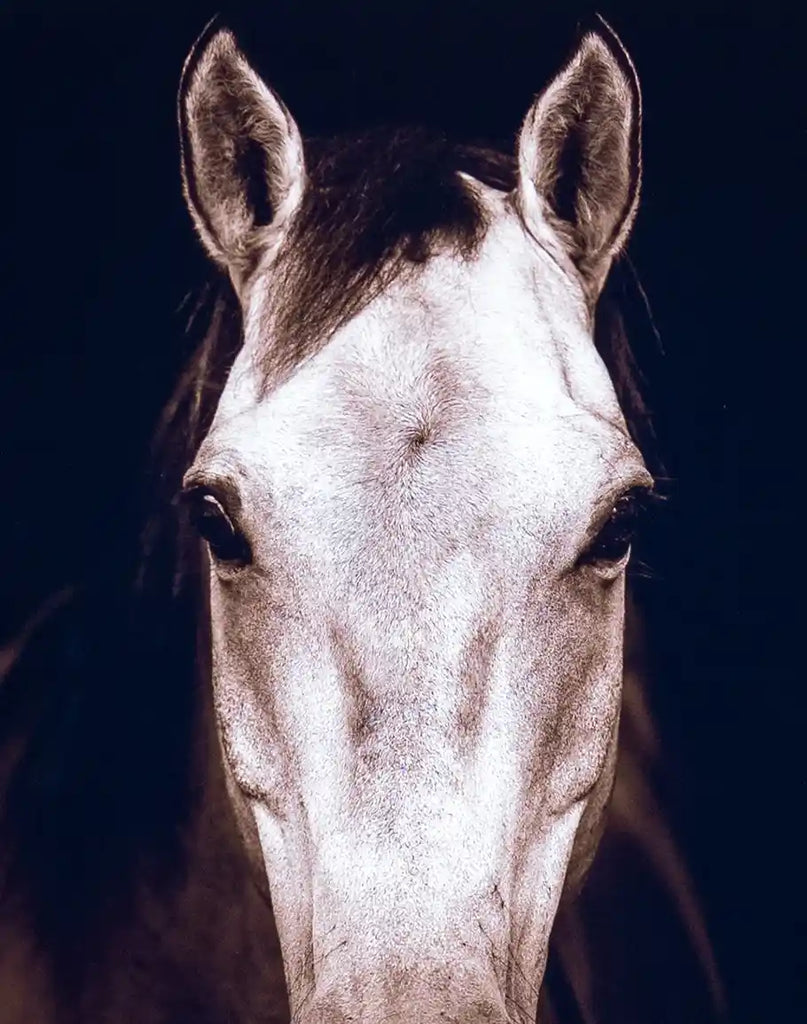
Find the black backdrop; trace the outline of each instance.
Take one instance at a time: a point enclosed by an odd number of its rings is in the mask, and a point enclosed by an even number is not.
[[[664,344],[660,406],[674,499],[655,583],[645,587],[653,653],[654,701],[673,760],[669,797],[686,842],[738,1020],[769,1021],[794,1017],[788,903],[788,808],[781,791],[780,729],[797,704],[795,674],[774,652],[772,620],[784,594],[781,558],[794,569],[776,518],[786,488],[775,458],[784,430],[779,395],[794,342],[798,290],[788,278],[797,253],[791,210],[800,193],[794,176],[797,18],[773,2],[748,9],[622,2],[598,5],[628,46],[642,79],[645,107],[645,190],[630,252],[644,282]],[[185,354],[182,299],[205,278],[206,265],[185,213],[179,186],[174,98],[183,56],[215,8],[211,5],[50,3],[18,0],[1,10],[5,117],[14,123],[14,188],[6,193],[2,340],[0,470],[3,489],[0,564],[0,642],[52,591],[117,558],[133,522],[131,496],[142,470],[150,429]],[[380,118],[427,121],[468,137],[506,140],[569,46],[582,5],[536,3],[301,3],[219,5],[261,73],[278,88],[306,134],[355,127]]]

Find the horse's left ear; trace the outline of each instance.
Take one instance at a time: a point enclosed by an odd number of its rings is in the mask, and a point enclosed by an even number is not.
[[[641,172],[641,100],[637,74],[623,46],[605,22],[598,18],[597,27],[585,34],[572,58],[534,102],[523,123],[518,142],[518,205],[527,224],[548,217],[581,275],[590,301],[596,301],[614,257],[625,244],[633,223],[639,199]]]
[[[248,276],[257,254],[279,233],[298,207],[305,185],[303,147],[297,125],[278,96],[263,82],[240,51],[231,32],[223,28],[213,32],[208,28],[193,48],[184,67],[178,99],[184,193],[191,216],[208,254],[229,272],[237,288]]]

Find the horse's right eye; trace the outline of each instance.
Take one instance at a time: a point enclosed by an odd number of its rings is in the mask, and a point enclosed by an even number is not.
[[[611,509],[610,516],[601,527],[599,532],[579,560],[579,564],[591,566],[607,578],[612,578],[617,569],[627,560],[643,513],[653,496],[649,489],[637,487],[626,492],[617,499]]]
[[[243,534],[236,526],[219,499],[213,493],[195,488],[182,495],[189,508],[191,521],[197,531],[207,543],[211,553],[217,561],[233,565],[247,565],[251,560],[251,553],[249,545]]]

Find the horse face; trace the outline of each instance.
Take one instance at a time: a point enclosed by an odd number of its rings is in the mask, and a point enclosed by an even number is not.
[[[464,174],[453,181],[476,210],[480,238],[470,253],[434,235],[426,258],[397,269],[322,343],[292,365],[276,358],[290,279],[283,256],[307,189],[300,136],[282,103],[258,80],[227,34],[219,33],[192,58],[183,89],[186,194],[197,226],[212,256],[227,269],[241,300],[246,334],[209,433],[185,479],[209,546],[213,684],[226,764],[254,820],[275,910],[294,1015],[302,1021],[504,1020],[534,1014],[551,925],[571,861],[575,872],[590,858],[612,778],[620,700],[625,567],[629,551],[630,494],[651,484],[591,337],[591,310],[614,253],[628,232],[637,197],[637,99],[629,64],[608,34],[592,34],[527,115],[519,144],[517,188],[506,193]],[[263,216],[244,182],[245,138],[262,146]],[[584,139],[576,171],[564,159],[564,132]]]

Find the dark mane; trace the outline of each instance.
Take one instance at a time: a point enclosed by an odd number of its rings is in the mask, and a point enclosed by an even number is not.
[[[442,135],[422,129],[379,129],[359,135],[306,142],[308,183],[301,207],[279,257],[281,303],[273,346],[273,370],[291,367],[304,358],[410,266],[426,261],[436,245],[452,245],[460,256],[472,256],[487,228],[483,211],[457,175],[461,170],[492,186],[509,191],[515,184],[514,159],[494,151],[454,143]]]

